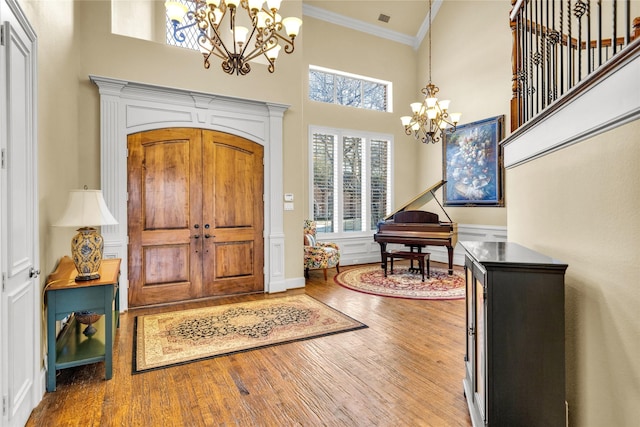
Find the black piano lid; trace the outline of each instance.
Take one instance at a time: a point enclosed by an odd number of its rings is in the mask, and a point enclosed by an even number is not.
[[[435,196],[434,192],[443,186],[446,182],[445,180],[441,180],[430,187],[412,199],[408,202],[402,205],[401,207],[384,218],[385,221],[393,218],[396,213],[409,210],[417,210],[421,207],[425,205],[432,200],[436,200],[436,201],[451,223],[452,221],[443,207]]]

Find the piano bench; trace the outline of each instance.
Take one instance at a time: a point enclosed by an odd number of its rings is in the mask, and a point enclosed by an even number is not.
[[[393,263],[394,259],[407,259],[418,262],[419,272],[422,276],[422,280],[424,283],[425,273],[425,264],[426,262],[427,273],[427,277],[430,277],[430,253],[428,252],[393,251],[384,252],[384,258],[383,262],[385,273],[384,271],[384,276],[387,277],[387,264],[390,259],[390,274],[393,274]]]

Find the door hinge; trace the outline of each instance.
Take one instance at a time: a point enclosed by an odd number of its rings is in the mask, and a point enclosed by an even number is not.
[[[0,45],[4,46],[5,44],[4,40],[5,38],[5,27],[4,24],[1,28],[0,26]]]
[[[5,274],[3,271],[2,276],[2,290],[4,293],[5,289]]]
[[[0,158],[1,156],[0,163],[1,163],[0,168],[5,169],[6,161],[6,151],[3,147],[1,150]]]
[[[3,416],[6,416],[7,414],[7,396],[3,396],[2,401],[2,412]]]

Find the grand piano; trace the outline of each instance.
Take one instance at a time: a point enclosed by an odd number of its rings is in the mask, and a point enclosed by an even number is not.
[[[374,240],[380,244],[383,266],[385,268],[386,259],[384,255],[388,243],[402,244],[409,247],[413,250],[421,251],[425,246],[446,246],[448,253],[448,273],[453,275],[453,253],[457,240],[457,224],[453,222],[433,193],[440,188],[447,181],[441,180],[386,217],[378,223],[377,232],[374,236]],[[423,206],[433,199],[438,203],[449,221],[445,222],[440,221],[437,214],[417,209]]]

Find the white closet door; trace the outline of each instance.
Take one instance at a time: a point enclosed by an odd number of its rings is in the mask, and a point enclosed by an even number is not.
[[[3,0],[0,15],[2,22],[2,43],[0,55],[0,64],[2,100],[0,119],[0,150],[1,155],[0,194],[0,252],[2,279],[0,318],[1,343],[0,356],[2,395],[2,425],[21,426],[25,424],[32,410],[40,400],[42,393],[40,377],[41,304],[38,253],[37,154],[35,108],[35,35],[14,0]]]

